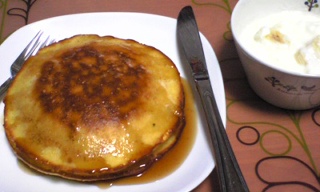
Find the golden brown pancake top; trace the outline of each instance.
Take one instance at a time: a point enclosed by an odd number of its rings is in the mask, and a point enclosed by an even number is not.
[[[21,160],[31,167],[41,172],[75,180],[88,181],[112,179],[140,173],[171,148],[177,141],[185,123],[184,116],[184,94],[179,73],[176,67],[170,59],[158,50],[152,47],[141,44],[133,40],[126,40],[115,38],[110,36],[100,37],[96,35],[80,35],[56,43],[39,51],[37,55],[28,59],[10,87],[5,100],[5,128],[7,137],[14,151]]]

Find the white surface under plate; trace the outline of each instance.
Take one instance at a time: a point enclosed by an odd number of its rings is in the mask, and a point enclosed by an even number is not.
[[[0,56],[1,60],[0,69],[0,83],[4,82],[10,75],[10,65],[36,33],[41,30],[58,40],[66,38],[78,34],[87,34],[110,35],[120,38],[133,39],[141,43],[152,46],[160,50],[172,59],[180,72],[182,77],[186,77],[185,70],[182,64],[186,61],[179,54],[176,35],[176,19],[155,15],[139,13],[86,13],[84,14],[68,15],[48,19],[33,23],[21,28],[7,38],[0,47]],[[199,112],[197,112],[198,123],[197,124],[197,134],[195,143],[190,153],[182,165],[175,171],[166,177],[156,181],[144,184],[138,184],[114,186],[106,189],[99,188],[97,185],[72,182],[62,179],[55,179],[37,174],[31,174],[23,170],[16,158],[13,154],[5,136],[3,125],[3,111],[4,105],[1,101],[0,109],[0,192],[22,192],[75,191],[79,192],[86,191],[94,192],[103,191],[130,192],[128,191],[150,192],[159,191],[157,192],[172,191],[178,192],[190,191],[201,183],[210,173],[214,167],[214,162],[209,143],[205,133],[205,123],[200,122],[205,118],[200,118]],[[202,41],[213,89],[224,124],[226,119],[225,96],[222,77],[219,65],[214,52],[208,40],[201,34]]]

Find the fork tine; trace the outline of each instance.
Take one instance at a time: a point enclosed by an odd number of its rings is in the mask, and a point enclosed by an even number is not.
[[[18,57],[17,60],[20,59],[24,58],[26,55],[26,53],[31,52],[33,52],[39,44],[40,42],[40,37],[42,36],[43,32],[41,31],[39,31],[36,35],[29,43],[26,47]]]
[[[41,31],[39,31],[36,35],[28,44],[13,63],[11,66],[11,69],[17,71],[18,71],[22,64],[28,54],[28,53],[32,52],[31,53],[36,49],[40,42],[40,37],[42,36],[43,32]]]
[[[50,44],[51,41],[48,40],[50,40],[50,36],[47,37],[44,42],[41,43],[41,37],[43,34],[43,32],[41,31],[37,33],[37,34],[31,41],[19,56],[11,66],[11,72],[13,76],[21,69],[21,67],[26,60],[31,56],[36,53],[37,53],[38,50],[49,44]]]
[[[33,55],[42,48],[50,44],[51,44],[49,40],[50,40],[50,36],[48,36],[45,41],[40,44],[40,39],[41,38],[37,39],[35,46],[31,47],[33,48],[25,54],[24,59],[25,60],[31,56],[32,55]]]

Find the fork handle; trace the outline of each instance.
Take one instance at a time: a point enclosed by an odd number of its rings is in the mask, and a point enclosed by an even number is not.
[[[1,83],[0,90],[0,99],[2,99],[7,91],[13,79],[14,78],[9,77],[11,78],[8,78],[2,85]]]

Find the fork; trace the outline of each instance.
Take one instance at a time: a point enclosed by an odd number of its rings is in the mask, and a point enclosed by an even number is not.
[[[23,64],[30,56],[34,55],[37,51],[45,46],[50,44],[54,42],[54,40],[50,40],[50,36],[47,37],[44,42],[41,43],[41,37],[43,34],[42,30],[41,32],[40,30],[36,35],[25,48],[13,63],[10,68],[11,73],[11,77],[8,78],[0,87],[0,99],[2,99],[4,95],[7,91],[14,78],[16,75],[20,70]]]

